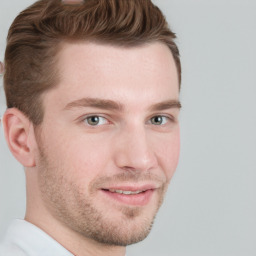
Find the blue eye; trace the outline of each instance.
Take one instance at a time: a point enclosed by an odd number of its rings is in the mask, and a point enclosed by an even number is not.
[[[162,116],[155,116],[150,119],[150,120],[153,125],[163,125],[167,123],[168,119],[168,117]]]
[[[97,115],[93,116],[90,116],[86,118],[85,117],[85,122],[90,126],[95,126],[102,125],[107,123],[107,119],[103,117],[99,116],[95,116]]]

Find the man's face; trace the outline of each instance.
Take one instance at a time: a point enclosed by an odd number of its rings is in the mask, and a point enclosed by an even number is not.
[[[161,204],[169,182],[177,166],[179,153],[179,126],[178,122],[179,106],[178,102],[179,98],[178,79],[174,61],[170,51],[167,46],[157,43],[137,47],[125,48],[90,43],[64,44],[59,57],[60,84],[55,88],[47,92],[44,96],[44,106],[45,112],[43,124],[37,139],[39,148],[37,162],[39,187],[45,208],[55,220],[84,236],[95,240],[99,242],[114,245],[125,245],[137,242],[145,238],[149,232],[155,215]]]

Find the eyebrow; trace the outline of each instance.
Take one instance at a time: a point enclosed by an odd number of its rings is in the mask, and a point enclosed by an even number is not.
[[[82,98],[69,103],[64,107],[64,110],[70,110],[74,108],[80,108],[89,107],[101,109],[123,112],[124,110],[124,106],[119,102],[114,101],[112,100],[96,98]],[[150,112],[151,111],[160,111],[169,109],[174,108],[180,109],[181,107],[181,103],[177,100],[168,100],[158,103],[157,103],[149,107]]]
[[[102,109],[118,111],[123,111],[124,109],[123,105],[115,101],[103,99],[95,98],[83,98],[69,103],[65,106],[64,110],[69,110],[74,108],[89,107],[97,108]]]
[[[160,111],[174,108],[181,109],[181,104],[179,100],[168,100],[163,102],[157,103],[153,105],[149,108],[151,112],[152,111]]]

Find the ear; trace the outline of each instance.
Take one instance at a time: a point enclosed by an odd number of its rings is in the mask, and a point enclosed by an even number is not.
[[[33,145],[35,145],[34,140],[35,140],[34,133],[34,128],[31,122],[22,112],[15,108],[9,108],[5,113],[3,117],[3,124],[5,135],[6,140],[10,150],[16,159],[25,167],[31,167],[35,166],[35,161],[34,150]]]

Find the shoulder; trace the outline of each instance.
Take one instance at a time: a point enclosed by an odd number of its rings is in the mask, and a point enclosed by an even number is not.
[[[19,228],[17,228],[17,224],[19,224],[20,220],[15,220],[11,222],[3,238],[0,242],[0,256],[28,256],[28,255],[20,245],[20,240],[22,240],[23,236],[19,236],[19,233],[18,235]]]
[[[14,245],[8,244],[7,244],[4,242],[3,241],[0,245],[0,256],[27,256],[27,254],[20,248]]]

